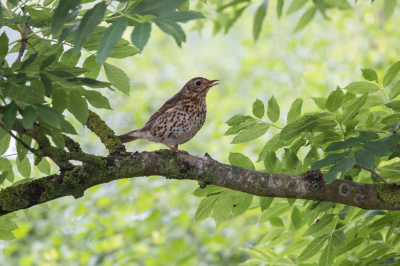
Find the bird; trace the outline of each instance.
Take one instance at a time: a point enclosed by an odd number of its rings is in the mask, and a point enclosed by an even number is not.
[[[145,139],[151,142],[163,144],[172,150],[178,152],[186,152],[178,149],[178,145],[186,143],[194,137],[204,124],[206,117],[207,110],[206,101],[206,97],[211,87],[219,84],[219,80],[210,80],[201,77],[197,77],[190,80],[183,86],[181,90],[168,100],[154,113],[143,127],[118,136],[121,142],[125,143],[141,139]]]

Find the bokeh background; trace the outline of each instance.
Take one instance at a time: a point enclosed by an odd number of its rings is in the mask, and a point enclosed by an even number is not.
[[[154,27],[149,41],[142,54],[122,60],[108,60],[122,68],[130,76],[131,88],[129,96],[117,91],[104,90],[100,91],[110,100],[113,110],[95,110],[118,135],[143,126],[149,117],[190,79],[197,76],[220,80],[220,84],[210,91],[207,98],[208,110],[207,121],[195,138],[180,147],[192,154],[202,156],[207,152],[215,159],[228,164],[229,152],[241,152],[256,162],[261,149],[274,133],[273,129],[266,135],[249,143],[234,145],[230,144],[232,136],[223,136],[228,127],[223,123],[235,114],[251,114],[251,106],[257,97],[266,103],[273,94],[281,108],[281,117],[276,125],[285,126],[287,112],[292,102],[299,96],[305,101],[303,111],[318,111],[311,97],[327,96],[338,85],[342,87],[354,81],[362,80],[360,68],[374,68],[381,78],[388,67],[400,58],[400,41],[398,27],[400,23],[400,11],[398,6],[390,20],[386,20],[383,10],[383,1],[360,1],[350,10],[328,10],[329,20],[318,14],[303,31],[292,33],[300,17],[307,9],[278,19],[275,10],[276,1],[270,1],[260,37],[255,44],[252,35],[253,14],[260,3],[255,3],[247,9],[227,34],[214,33],[214,21],[218,15],[212,5],[191,1],[192,9],[202,11],[206,18],[203,22],[184,23],[187,41],[180,49],[173,39]],[[0,260],[2,265],[218,265],[236,265],[246,260],[249,255],[242,249],[249,248],[274,228],[270,223],[256,223],[261,213],[256,198],[253,203],[253,208],[241,216],[230,219],[217,228],[212,217],[200,223],[193,220],[200,199],[190,194],[198,187],[197,182],[168,180],[162,177],[147,177],[115,181],[89,189],[82,198],[65,197],[51,202],[44,206],[31,208],[27,216],[21,211],[15,221],[20,228],[14,232],[18,239],[10,242],[0,241]],[[103,155],[107,153],[95,135],[66,114],[80,134],[73,139],[80,142],[85,151]],[[165,147],[140,140],[126,145],[129,151],[156,150]],[[101,72],[98,80],[106,80],[105,75]],[[33,177],[42,176],[36,168]],[[257,163],[256,169],[264,168],[262,163]],[[303,201],[299,200],[295,203],[302,207]],[[289,217],[289,211],[281,217]],[[11,55],[8,63],[14,62]],[[52,165],[52,170],[57,171],[56,166]],[[10,149],[8,155],[16,152]]]

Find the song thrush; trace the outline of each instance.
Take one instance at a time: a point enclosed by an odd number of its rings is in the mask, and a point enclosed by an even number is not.
[[[206,117],[207,108],[206,103],[206,95],[211,87],[218,84],[218,80],[210,80],[199,77],[190,80],[180,91],[167,101],[165,102],[163,106],[154,113],[144,127],[118,136],[122,143],[133,141],[139,139],[145,139],[149,141],[163,144],[175,151],[180,151],[178,145],[185,143],[192,139],[204,124]]]

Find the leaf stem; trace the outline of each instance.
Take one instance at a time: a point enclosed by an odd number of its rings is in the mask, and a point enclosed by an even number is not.
[[[341,123],[334,117],[332,113],[330,113],[330,114],[335,121],[340,125],[341,131],[342,131],[344,140],[346,140],[345,133],[345,132]]]
[[[377,178],[381,180],[382,182],[386,183],[388,182],[379,175],[379,174],[372,170],[357,164],[355,164],[353,168],[358,168],[363,169],[370,172],[370,173],[374,174]]]

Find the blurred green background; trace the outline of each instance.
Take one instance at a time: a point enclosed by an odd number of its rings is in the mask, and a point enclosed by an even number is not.
[[[251,114],[251,106],[257,97],[266,103],[273,94],[281,107],[281,118],[276,125],[284,125],[286,116],[292,102],[299,96],[305,100],[303,111],[318,111],[311,97],[327,96],[338,85],[342,87],[354,81],[362,80],[360,68],[374,68],[381,78],[389,66],[400,58],[400,41],[398,29],[400,22],[400,9],[396,9],[390,20],[385,19],[382,2],[359,1],[353,9],[343,11],[335,9],[328,12],[330,20],[326,20],[319,13],[303,31],[292,33],[304,10],[278,19],[275,10],[276,1],[270,1],[267,14],[259,40],[255,44],[252,38],[252,26],[254,14],[259,3],[252,5],[233,26],[228,34],[214,34],[214,19],[217,15],[212,7],[199,2],[192,3],[194,10],[197,5],[207,18],[202,23],[194,22],[183,25],[189,37],[182,48],[177,47],[173,39],[153,27],[150,40],[142,54],[127,59],[108,61],[124,69],[131,81],[131,91],[129,97],[118,91],[101,90],[109,99],[113,110],[95,110],[118,135],[143,126],[149,117],[190,79],[197,76],[220,80],[220,84],[210,91],[207,98],[208,112],[206,123],[194,139],[179,148],[201,157],[207,152],[216,160],[227,163],[230,151],[241,152],[256,162],[258,155],[265,143],[275,132],[271,128],[268,134],[250,143],[231,145],[232,136],[222,136],[228,127],[223,123],[235,114]],[[194,216],[200,200],[190,194],[197,188],[197,182],[168,180],[162,177],[147,177],[115,181],[95,187],[85,192],[85,196],[76,200],[71,197],[62,198],[48,203],[49,210],[38,207],[32,207],[27,218],[23,212],[18,212],[19,218],[15,220],[19,227],[14,233],[18,239],[10,242],[0,241],[0,260],[2,265],[235,265],[249,258],[241,248],[249,248],[266,234],[275,229],[268,223],[257,224],[260,213],[256,199],[253,203],[254,208],[239,217],[228,220],[217,229],[213,219],[195,223]],[[88,152],[104,155],[106,151],[95,135],[68,116],[69,121],[78,129],[79,135],[73,137]],[[129,151],[156,150],[166,147],[140,140],[126,145]],[[290,215],[289,210],[282,217],[285,223]],[[98,80],[106,80],[105,75],[101,73]],[[262,163],[258,163],[255,168],[263,169]],[[299,200],[295,203],[302,207],[303,201]],[[36,168],[34,176],[41,176]]]

